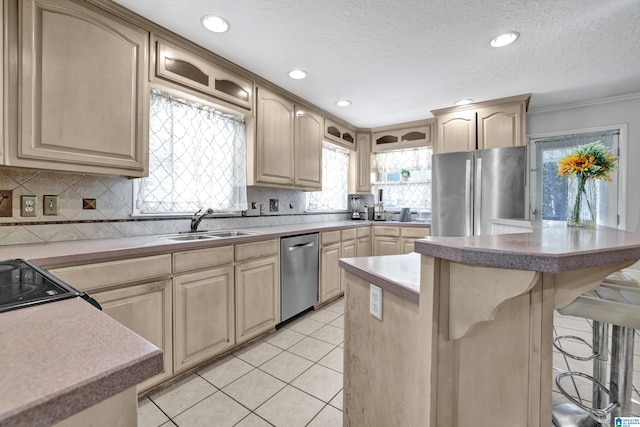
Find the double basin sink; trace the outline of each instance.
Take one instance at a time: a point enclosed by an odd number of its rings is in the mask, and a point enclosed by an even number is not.
[[[164,238],[176,241],[188,241],[201,240],[236,237],[254,235],[259,233],[252,232],[233,230],[224,230],[222,231],[209,231],[189,232],[167,235],[157,236],[160,238]]]

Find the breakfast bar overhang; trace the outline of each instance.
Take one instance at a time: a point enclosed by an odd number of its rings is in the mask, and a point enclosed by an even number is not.
[[[475,426],[550,426],[551,420],[553,310],[567,306],[583,293],[597,287],[607,275],[632,264],[640,259],[640,235],[606,227],[589,229],[573,228],[557,222],[537,222],[530,233],[456,237],[428,237],[415,243],[415,254],[394,256],[341,259],[340,264],[345,270],[345,345],[344,426],[385,426],[389,425],[450,427]],[[369,315],[370,283],[383,288],[382,321]]]

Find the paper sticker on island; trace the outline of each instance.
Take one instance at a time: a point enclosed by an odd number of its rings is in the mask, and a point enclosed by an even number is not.
[[[615,419],[615,427],[639,426],[640,426],[640,417],[618,417],[616,418]]]

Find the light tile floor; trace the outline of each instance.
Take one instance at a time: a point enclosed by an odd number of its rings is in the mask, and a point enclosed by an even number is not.
[[[195,426],[220,427],[232,426],[245,427],[275,426],[290,427],[304,426],[315,427],[337,427],[342,425],[343,350],[344,330],[344,302],[342,298],[316,311],[312,311],[262,339],[200,370],[177,383],[139,400],[138,418],[140,427],[176,426],[185,427]]]
[[[309,313],[251,345],[206,367],[175,384],[140,400],[138,414],[140,427],[236,426],[240,427],[273,426],[294,427],[298,426],[325,427],[342,426],[342,407],[344,316],[344,300],[340,299],[318,310]],[[554,320],[554,334],[559,335],[575,335],[591,341],[591,324],[585,319],[563,316],[556,312]],[[554,349],[553,360],[553,377],[560,371],[577,370],[591,374],[592,363],[570,359]],[[634,394],[633,415],[640,416],[640,335],[636,336],[634,364]],[[563,380],[572,395],[588,405],[591,399],[591,385],[580,380],[572,381]],[[564,348],[576,354],[587,354],[586,346],[567,341]],[[568,401],[557,389],[553,381],[553,403]]]
[[[554,403],[569,402],[558,390],[555,383],[555,376],[561,371],[579,371],[591,375],[593,371],[593,361],[579,361],[565,356],[554,348],[553,359],[553,390],[552,399]],[[555,311],[554,320],[554,335],[572,335],[580,337],[591,343],[592,329],[591,322],[585,319],[571,316],[564,316]],[[586,406],[591,406],[592,394],[592,383],[578,377],[573,376],[574,380],[565,377],[562,381],[562,385],[568,393]],[[634,350],[632,416],[640,416],[640,333],[636,331]],[[561,345],[564,350],[570,353],[583,356],[590,354],[591,349],[585,345],[573,340],[562,340]]]

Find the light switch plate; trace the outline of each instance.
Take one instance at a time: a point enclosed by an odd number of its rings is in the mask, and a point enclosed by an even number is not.
[[[37,217],[37,196],[26,196],[22,195],[21,200],[20,209],[22,217]]]
[[[380,320],[382,320],[382,289],[374,284],[370,284],[370,314]]]
[[[58,215],[59,205],[59,197],[56,195],[45,195],[43,198],[43,215]]]

